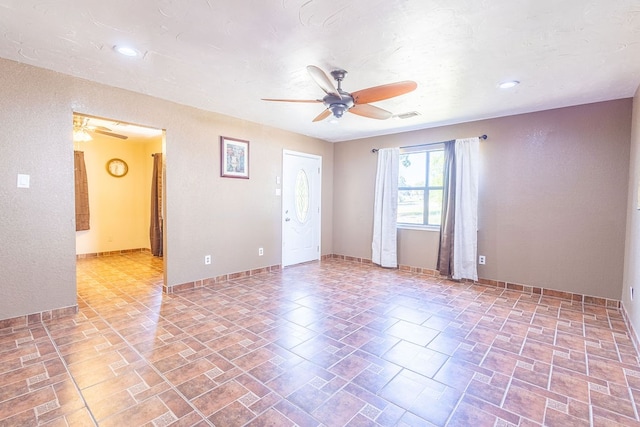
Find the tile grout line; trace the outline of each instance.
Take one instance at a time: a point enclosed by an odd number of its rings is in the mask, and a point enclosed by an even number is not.
[[[302,408],[295,403],[289,400],[287,396],[285,396],[269,387],[256,377],[248,371],[245,371],[241,368],[236,365],[233,360],[228,360],[233,366],[243,370],[244,374],[245,374],[260,383],[265,387],[269,389],[270,392],[280,397],[285,401],[297,408],[305,412],[306,412],[304,408]],[[303,358],[306,362],[313,363],[313,362],[302,356],[297,354],[290,349],[288,349],[281,347],[275,342],[269,344],[272,344],[277,346],[286,351],[290,353],[296,354],[298,357]],[[234,302],[242,304],[243,302],[241,298],[242,296],[233,296],[231,297]],[[308,415],[318,422],[318,427],[324,427],[323,423],[315,418],[311,412],[307,412]],[[343,385],[338,389],[331,394],[334,395],[339,391],[343,390],[351,381],[346,381],[346,384]],[[286,418],[291,421],[294,425],[298,425],[285,414],[276,409],[280,413]],[[252,332],[244,327],[241,327],[241,329],[250,333],[254,335],[259,336],[259,335]],[[297,344],[294,347],[301,345],[314,338],[308,338],[308,339]],[[277,271],[269,273],[274,273],[277,275],[282,276],[282,270]],[[303,304],[301,304],[293,300],[289,300],[292,302],[299,305],[301,307],[307,307]],[[246,286],[240,282],[235,281],[237,286]],[[324,333],[314,331],[316,334],[316,336],[324,335]],[[269,408],[267,409],[256,415],[258,416],[265,413],[266,413]],[[354,354],[358,349],[354,348],[355,349],[348,354],[350,355]],[[337,374],[333,374],[339,378],[346,379]],[[327,368],[327,372],[330,367],[331,367],[336,365],[339,361]],[[268,311],[261,309],[263,313],[271,313]],[[331,317],[328,315],[322,318],[325,319]],[[296,323],[296,325],[306,328],[305,326],[300,325]],[[292,311],[296,309],[292,309],[286,312]],[[264,348],[266,344],[265,345],[258,348]],[[362,324],[358,329],[362,328]],[[334,341],[340,342],[340,340],[336,340]],[[363,401],[365,405],[368,403]],[[357,413],[352,417],[354,417],[359,413]]]
[[[557,337],[557,325],[555,329],[554,327],[554,333]],[[582,307],[584,307],[584,304],[581,304]],[[558,319],[558,317],[556,314],[556,319]],[[523,343],[524,345],[524,340]],[[539,304],[539,301],[538,302]]]
[[[131,349],[135,351],[136,354],[150,367],[159,375],[159,377],[169,385],[171,390],[178,393],[178,397],[179,396],[187,402],[185,403],[189,403],[192,408],[194,409],[196,415],[197,414],[198,414],[203,417],[203,421],[204,420],[206,424],[207,422],[212,423],[208,419],[203,416],[199,411],[191,405],[191,401],[187,399],[180,393],[179,392],[171,382],[167,381],[167,380],[163,374],[159,373],[155,367],[146,357],[142,357],[142,356],[135,347],[133,347],[131,343],[127,340],[118,332],[114,330],[112,324],[109,324],[111,323],[105,321],[103,317],[96,312],[94,308],[87,304],[87,306],[97,314],[102,321],[104,321],[106,325],[108,325],[109,329],[114,331],[119,336],[123,339],[123,342],[127,344]],[[558,324],[557,322],[560,321],[568,323],[572,323],[575,322],[567,319],[570,319],[565,316],[561,317],[560,319],[561,312],[559,309],[558,312],[555,317],[556,320],[556,324],[554,328],[553,342],[555,343],[560,333],[566,331],[558,329]],[[199,305],[199,303],[190,299],[186,296],[185,300],[190,302],[191,304],[195,303],[195,307],[197,307],[202,310],[204,310],[208,313],[210,313],[222,319],[223,317],[219,315],[216,314],[215,311],[210,308],[208,308],[203,305]],[[184,334],[183,337],[171,342],[176,342],[178,343],[185,340],[186,339],[185,337],[189,338],[193,338],[193,331],[190,333],[185,332],[187,331],[181,330],[184,328],[178,328],[181,332],[177,336]],[[587,330],[587,326],[592,326],[591,325],[591,323],[588,325],[584,322],[584,308],[585,306],[583,302],[582,304],[580,304],[582,308],[583,320],[581,321],[582,325],[582,335],[586,338],[585,334],[586,335],[585,331]],[[547,385],[549,385],[551,381],[551,378],[555,369],[556,372],[561,367],[555,367],[555,366],[552,361],[549,374],[549,378],[547,382]],[[244,294],[240,295],[228,295],[229,301],[241,302],[242,298]],[[524,345],[528,339],[532,339],[532,340],[537,342],[536,338],[535,337],[529,338],[525,335],[521,345],[517,354],[519,354],[523,351],[524,347]],[[141,302],[141,306],[148,310],[157,312],[158,308],[159,307],[153,306],[153,308],[149,309],[148,304],[148,303]],[[611,317],[607,314],[609,322],[609,328],[607,329],[611,330],[612,321],[614,320],[613,313],[613,311],[611,311],[607,310],[607,313],[611,313]],[[170,325],[174,327],[178,327],[174,323],[174,322],[168,320],[168,318],[161,315],[161,318],[165,321],[167,325]],[[448,420],[452,415],[455,411],[455,409],[459,407],[461,404],[462,399],[459,399],[452,411],[447,419]],[[593,412],[593,406],[589,404],[589,418],[592,422],[594,417]],[[72,377],[64,359],[62,359],[63,363],[64,363],[68,373],[69,373],[70,377],[74,382],[74,383],[77,389],[78,388],[77,384],[75,382],[75,378]],[[294,404],[287,399],[287,398],[283,396],[279,393],[277,393],[269,387],[266,388],[271,392],[276,393],[277,396],[282,396],[283,399],[288,402],[292,404]],[[410,297],[421,298],[421,295],[417,295],[414,291],[409,293],[405,296]],[[360,294],[352,289],[347,289],[346,292],[353,295],[359,296]],[[251,331],[245,328],[249,327],[246,324],[245,326],[241,326],[238,330],[239,331],[246,331],[251,332]],[[250,377],[259,381],[259,380],[252,375],[247,371],[243,371],[243,373]],[[508,315],[501,324],[501,325],[498,325],[498,330],[500,330],[502,326],[503,325],[504,325],[507,320],[508,322]],[[259,347],[253,349],[250,351],[254,351],[260,348],[264,348],[268,343],[264,344]],[[616,347],[617,353],[618,353],[618,357],[620,357],[621,348],[620,347]],[[53,341],[52,336],[51,338],[51,333],[47,328],[47,333],[49,337],[49,339]],[[229,363],[233,366],[237,367],[236,363],[233,362],[235,361],[229,360]],[[60,351],[56,344],[56,353],[57,351],[59,357],[61,357]],[[514,351],[512,350],[502,349],[502,351],[511,353]],[[509,334],[512,336],[520,336],[520,334],[514,333]],[[406,367],[400,366],[404,369],[407,369],[413,372],[415,372],[411,369]],[[359,325],[359,326],[358,330],[365,327],[364,325]],[[571,330],[573,331],[567,333],[573,334],[578,331],[574,330]],[[586,351],[586,347],[583,347],[583,351],[585,352],[585,356],[587,356]],[[494,301],[491,306],[497,306],[496,302]],[[474,327],[475,327],[479,326],[477,321],[476,323],[475,321]],[[509,377],[514,378],[513,371]],[[336,374],[338,377],[343,378],[341,374]],[[83,399],[85,397],[82,394],[80,390],[80,395]],[[594,323],[596,327],[600,327],[601,325]],[[253,334],[255,335],[259,338],[260,338],[260,334]],[[304,359],[310,361],[310,358],[304,357]],[[462,295],[461,294],[460,298],[464,299],[466,298]],[[538,304],[540,303],[539,301],[542,297],[538,297]],[[340,391],[341,390],[345,388],[345,386],[340,387]],[[588,375],[588,362],[587,364],[587,377]],[[89,410],[88,406],[86,406],[86,400],[85,402],[85,407]],[[101,306],[100,305],[100,309],[102,310],[105,308]],[[262,312],[269,313],[268,311],[262,310]],[[529,323],[531,325],[533,320],[533,316],[532,319]],[[486,360],[486,356],[482,358],[482,360]],[[628,377],[627,377],[627,386],[629,383]],[[533,313],[534,317],[536,315],[535,310]],[[113,324],[119,323],[114,320]],[[234,360],[237,360],[239,356],[234,358]],[[545,313],[541,313],[542,316],[545,316]],[[595,354],[592,356],[595,357],[599,355]],[[186,359],[187,362],[190,362],[190,359]],[[463,394],[463,395],[466,394],[466,388]],[[562,305],[558,307],[561,309],[563,307]],[[367,311],[371,309],[370,307],[369,309],[365,309],[365,311]],[[570,346],[566,348],[570,351]],[[171,369],[180,369],[180,367],[179,367]],[[166,373],[170,372],[170,370],[168,370],[164,373]],[[405,409],[406,412],[412,412]],[[318,333],[316,334],[323,335],[322,333]],[[357,352],[358,348],[354,347]],[[258,415],[264,413],[265,412],[261,412],[261,413],[256,415]],[[296,300],[292,300],[293,302],[297,302]],[[382,356],[375,356],[378,357],[382,358]],[[159,393],[154,396],[159,396]],[[547,410],[548,409],[545,409],[545,415]],[[522,417],[522,414],[517,416]],[[239,376],[236,376],[232,378],[236,378]],[[200,358],[198,359],[193,359],[196,360],[202,359]],[[118,319],[122,320],[122,317]],[[348,321],[350,320],[348,319],[344,319]],[[500,349],[500,346],[496,348]],[[588,361],[588,357],[585,359]],[[375,396],[378,393],[374,393]],[[128,294],[122,294],[125,295],[130,295]],[[513,306],[511,308],[513,311]],[[416,290],[414,289],[412,288],[412,290]],[[182,299],[184,298],[180,298],[178,299]],[[563,326],[564,328],[564,324],[563,322]],[[350,344],[346,344],[344,345],[348,345]],[[206,357],[208,356],[204,356],[202,357]],[[467,387],[468,389],[468,385],[467,383]],[[92,416],[93,418],[93,414],[91,414]],[[350,278],[351,276],[347,277]],[[286,348],[283,349],[287,350]],[[352,354],[353,352],[349,353]],[[510,381],[509,386],[511,383]],[[499,420],[503,421],[502,419]],[[375,300],[375,298],[372,299]],[[205,347],[207,347],[206,344]],[[308,411],[307,414],[309,414]],[[485,312],[486,314],[486,309]],[[530,310],[525,310],[528,311]],[[485,327],[487,326],[482,326]],[[615,341],[615,336],[614,339]],[[341,340],[336,340],[339,341]],[[503,399],[504,401],[504,396]],[[149,399],[144,399],[147,400]],[[116,414],[111,414],[114,415]]]
[[[119,331],[115,329],[109,321],[103,317],[101,313],[94,308],[89,302],[85,301],[87,307],[91,308],[102,321],[119,337],[126,343],[128,347],[132,349],[138,357],[140,357],[145,363],[148,366],[166,382],[174,392],[176,392],[194,411],[198,415],[202,416],[202,419],[210,425],[212,425],[206,416],[188,399],[172,383],[145,357],[139,352],[137,348],[126,339]],[[177,328],[174,323],[160,315],[158,316],[161,317],[168,323]],[[150,308],[143,303],[141,303],[146,309],[151,311],[154,310]],[[163,401],[162,403],[173,413],[171,410]],[[120,412],[117,412],[106,418],[116,415]],[[89,408],[85,401],[86,408]],[[155,398],[160,395],[154,395]],[[97,421],[95,425],[99,425]],[[95,420],[92,413],[92,418]],[[182,328],[178,328],[178,329],[182,330]]]
[[[202,416],[203,420],[210,425],[213,425],[205,415],[181,392],[166,378],[164,374],[155,367],[152,362],[148,361],[146,357],[142,356],[139,352],[128,340],[112,327],[110,323],[105,320],[97,311],[96,313],[109,327],[133,349],[138,356],[148,364],[170,387],[192,407],[196,413]],[[199,342],[196,338],[186,332],[177,326],[170,320],[161,315],[158,315],[171,325],[181,330],[187,336]],[[233,360],[229,360],[225,357],[228,362],[256,381],[261,382],[247,371],[246,372],[235,364]],[[202,306],[198,306],[199,308],[217,316],[215,313],[208,308]],[[287,396],[281,396],[280,394],[269,388],[270,392],[276,393],[278,395],[288,402]],[[185,299],[178,295],[171,297],[183,301]],[[243,302],[237,298],[239,297],[231,297],[234,302]],[[270,408],[268,408],[263,411],[255,415],[258,416],[266,412]],[[252,332],[243,327],[238,330],[243,330],[253,334]],[[209,390],[194,397],[194,399],[207,393]],[[153,310],[147,306],[142,304],[147,310]],[[221,410],[233,403],[233,402],[219,409]],[[218,352],[212,350],[213,354]],[[206,344],[202,343],[204,345],[209,348]],[[258,347],[263,349],[264,346]],[[251,390],[248,391],[252,394]],[[96,310],[92,308],[95,312]]]
[[[640,419],[638,408],[638,403],[634,397],[631,391],[631,386],[629,383],[629,376],[625,371],[625,380],[630,399],[636,420]],[[632,330],[627,330],[626,333],[629,337],[632,343],[634,349],[637,353],[636,341],[630,336],[633,334]],[[614,332],[613,335],[613,339],[618,355],[619,359],[622,360],[619,347]],[[612,322],[611,317],[607,311],[607,318],[610,329],[614,331]],[[623,312],[623,321],[626,327],[624,312],[624,307],[621,306],[620,311]]]
[[[69,368],[67,362],[61,353],[57,343],[51,334],[50,330],[45,322],[42,322],[43,326],[57,354],[64,366],[67,373],[80,397],[92,420],[95,426],[99,425],[81,390]]]
[[[352,382],[345,377],[344,377],[339,374],[333,374],[338,378],[345,380],[345,384],[333,392],[332,395],[333,396],[339,391],[343,390]],[[306,412],[303,408],[299,407],[296,403],[290,401],[288,398],[275,391],[270,389],[270,391],[276,394],[289,403],[294,406]],[[348,355],[356,355],[357,351],[364,351],[352,346],[348,344],[342,343],[354,349]],[[417,372],[413,370],[405,367],[398,366],[402,368],[393,378],[397,377],[403,370],[407,370],[411,372]],[[419,416],[407,408],[402,408],[406,413],[410,413],[414,415]],[[330,368],[338,364],[341,361],[338,361],[326,368],[329,373]],[[358,329],[354,330],[350,334],[355,332],[365,327],[365,325],[359,325]],[[308,413],[309,416],[314,417],[314,420],[318,421],[320,426],[325,426],[318,420],[316,420],[312,413]],[[317,336],[323,336],[328,337],[323,332],[317,332]],[[245,373],[258,381],[262,382],[256,378],[251,374],[247,371]],[[353,416],[350,421],[354,419],[360,412],[356,412]],[[340,320],[349,321],[355,315],[348,319],[339,318]],[[348,291],[345,292],[351,293],[355,296],[359,296],[359,294]],[[365,405],[370,404],[363,400],[358,397],[358,399],[362,401]],[[243,302],[240,300],[238,300],[238,297],[233,297],[236,302]],[[313,338],[309,338],[309,339],[302,342],[296,345],[300,345],[307,341],[311,340]],[[341,342],[341,340],[336,339],[329,337],[337,342]],[[304,360],[308,362],[314,363],[305,357]],[[373,396],[379,397],[378,393],[372,393]],[[288,350],[284,348],[282,349],[291,352],[295,354],[291,349]],[[369,366],[373,365],[373,363],[369,362]],[[325,316],[325,319],[331,317],[329,316]],[[395,366],[395,363],[387,361],[387,363],[393,363]],[[403,339],[398,339],[401,341],[406,341]],[[387,383],[391,382],[392,380],[391,378]],[[298,304],[297,301],[291,301]],[[231,363],[235,365],[232,361],[228,361]],[[300,305],[304,307],[303,303]],[[301,358],[303,356],[297,355]],[[246,330],[244,327],[241,329]],[[251,333],[251,331],[247,331]],[[276,345],[278,344],[273,343]],[[395,344],[398,345],[399,343]],[[382,356],[379,357],[382,358]],[[387,359],[381,359],[386,360]],[[368,310],[363,310],[366,311]]]

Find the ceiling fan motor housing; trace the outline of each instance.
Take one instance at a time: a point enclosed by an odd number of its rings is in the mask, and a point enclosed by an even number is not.
[[[353,98],[349,93],[342,90],[338,89],[339,94],[340,92],[341,98],[331,94],[327,95],[323,98],[323,102],[328,109],[333,113],[334,117],[339,118],[343,116],[344,112],[348,110],[354,106],[354,102]]]

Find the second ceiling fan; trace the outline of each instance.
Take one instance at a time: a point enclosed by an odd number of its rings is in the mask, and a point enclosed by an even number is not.
[[[347,111],[364,117],[382,120],[390,118],[393,114],[388,111],[370,104],[370,103],[384,100],[408,93],[417,88],[417,83],[413,81],[404,81],[372,87],[350,93],[342,90],[341,83],[347,72],[341,69],[334,70],[330,73],[337,83],[337,88],[325,73],[318,67],[309,64],[307,71],[313,79],[326,94],[322,99],[308,100],[284,99],[263,98],[264,101],[312,103],[323,103],[326,109],[314,118],[313,122],[321,121],[333,114],[334,117],[339,118]]]
[[[100,134],[125,140],[128,139],[128,136],[113,132],[112,129],[105,127],[106,126],[95,125],[91,123],[91,118],[86,116],[74,115],[73,123],[74,129],[74,133],[82,133],[87,134],[87,132],[96,134]]]

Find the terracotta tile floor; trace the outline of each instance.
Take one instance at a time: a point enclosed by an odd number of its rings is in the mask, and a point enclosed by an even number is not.
[[[536,426],[639,426],[640,364],[619,311],[493,288],[456,283],[337,260],[301,265],[208,288],[171,295],[161,294],[160,261],[142,253],[78,261],[80,314],[29,328],[0,330],[0,426],[52,425],[149,426],[294,426]]]

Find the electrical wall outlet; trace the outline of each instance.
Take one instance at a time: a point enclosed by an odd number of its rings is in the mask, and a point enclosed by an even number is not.
[[[263,256],[264,254],[264,250],[263,248],[259,248],[258,250],[258,254],[259,256]]]
[[[204,258],[204,264],[206,265],[210,265],[212,261],[211,256],[212,255],[206,255]]]
[[[482,255],[480,255],[478,259],[478,263],[481,265],[485,265],[486,263],[486,257]]]

